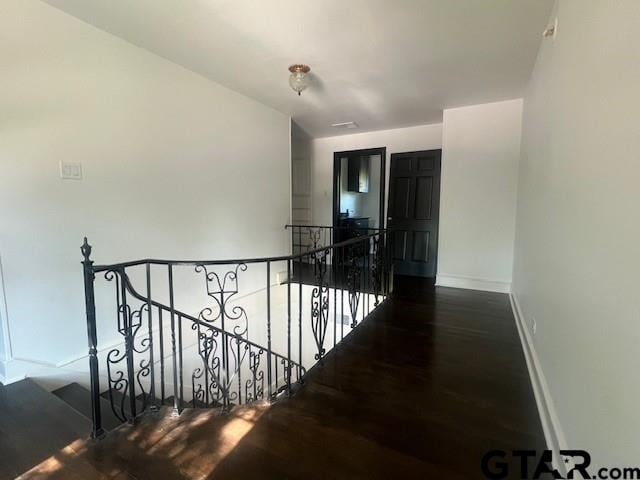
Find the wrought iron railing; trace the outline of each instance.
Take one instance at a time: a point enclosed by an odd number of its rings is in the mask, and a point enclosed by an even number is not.
[[[366,227],[348,226],[331,226],[315,225],[289,224],[284,227],[290,231],[292,250],[293,255],[317,249],[321,247],[339,243],[354,238],[379,232],[384,229]]]
[[[85,239],[82,247],[88,334],[93,426],[92,437],[97,438],[103,435],[100,395],[106,397],[113,412],[121,421],[133,423],[141,414],[169,404],[177,416],[186,407],[228,410],[237,405],[263,399],[271,401],[282,395],[291,395],[303,382],[308,369],[316,364],[391,293],[393,276],[390,258],[390,239],[385,231],[381,230],[338,243],[325,245],[291,256],[215,261],[186,261],[149,259],[95,266],[90,257],[92,248]],[[98,351],[98,334],[114,343],[110,347]],[[244,292],[240,288],[241,277],[250,285]]]

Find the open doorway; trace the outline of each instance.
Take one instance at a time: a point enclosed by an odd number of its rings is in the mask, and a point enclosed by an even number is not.
[[[383,228],[384,224],[386,147],[337,152],[334,153],[333,190],[333,214],[334,242],[343,241],[372,229]]]

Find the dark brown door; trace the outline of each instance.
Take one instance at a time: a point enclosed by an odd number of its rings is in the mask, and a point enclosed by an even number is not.
[[[396,274],[432,277],[436,276],[440,191],[441,150],[424,151],[392,154],[391,157],[387,227],[394,232],[394,269]]]

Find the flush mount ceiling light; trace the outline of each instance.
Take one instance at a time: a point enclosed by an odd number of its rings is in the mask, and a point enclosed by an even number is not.
[[[309,83],[309,78],[307,75],[310,70],[309,66],[302,64],[293,64],[288,69],[291,73],[289,79],[289,83],[292,89],[300,95],[302,91],[306,89]]]

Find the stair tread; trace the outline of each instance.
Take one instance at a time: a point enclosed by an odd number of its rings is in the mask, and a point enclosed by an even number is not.
[[[0,386],[0,466],[0,478],[14,478],[49,457],[76,440],[87,438],[91,430],[91,422],[59,398],[50,393],[29,378],[6,386]]]
[[[91,420],[92,416],[91,407],[91,394],[89,390],[75,382],[59,388],[51,393],[60,398],[68,404],[74,409],[86,417]],[[107,431],[111,431],[117,427],[122,423],[115,415],[111,409],[110,402],[102,397],[100,397],[101,403],[101,412],[103,428]]]

